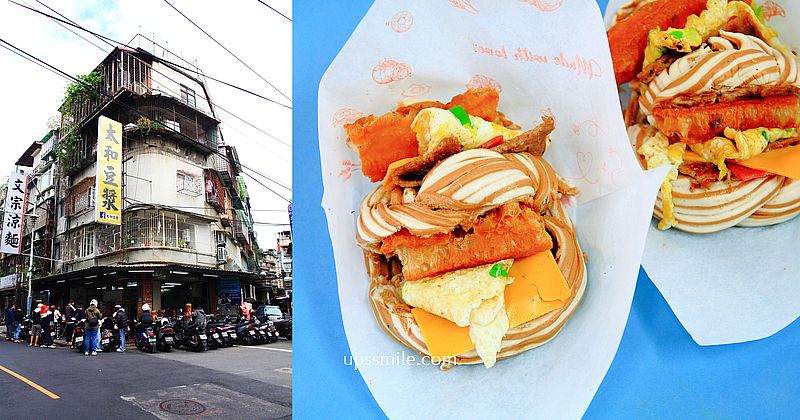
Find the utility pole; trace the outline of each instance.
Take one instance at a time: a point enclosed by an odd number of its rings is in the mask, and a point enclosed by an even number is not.
[[[27,315],[30,315],[31,311],[32,299],[32,275],[34,255],[34,238],[35,226],[31,224],[30,239],[30,249],[28,266],[27,281],[28,288],[27,307]],[[34,199],[34,208],[33,213],[29,219],[33,221],[36,216],[36,214],[38,203],[38,199]]]

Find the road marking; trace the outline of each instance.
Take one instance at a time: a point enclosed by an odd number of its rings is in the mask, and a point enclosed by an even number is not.
[[[272,351],[285,352],[292,353],[292,350],[275,348],[263,347],[256,347],[240,346],[237,348],[250,349],[255,349]]]
[[[278,372],[292,374],[292,368],[290,367],[287,367],[283,368],[278,368],[273,370]]]
[[[60,397],[44,388],[32,381],[1,365],[0,366],[0,370],[1,370],[16,378],[53,399],[60,399]]]

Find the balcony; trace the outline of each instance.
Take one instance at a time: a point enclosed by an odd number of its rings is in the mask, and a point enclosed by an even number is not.
[[[195,224],[183,216],[176,213],[157,210],[135,210],[124,214],[122,226],[104,225],[96,225],[96,231],[97,255],[103,255],[124,249],[149,248],[169,248],[179,250],[194,251],[197,245],[195,236],[196,228]]]
[[[125,91],[140,95],[151,93],[149,89],[151,68],[150,64],[136,57],[133,51],[118,49],[110,54],[102,64],[94,70],[102,74],[102,84],[99,92],[94,92],[87,94],[83,94],[69,105],[63,104],[60,110],[62,114],[71,116],[71,122],[81,125],[94,116],[111,101],[109,97],[115,97]],[[62,139],[68,134],[65,129],[58,140]]]
[[[218,177],[212,170],[205,170],[205,192],[206,202],[214,207],[220,213],[224,212],[225,208],[225,203],[224,190]]]
[[[214,168],[217,172],[223,184],[224,185],[229,187],[234,186],[233,179],[234,181],[234,173],[233,168],[230,162],[227,158],[227,147],[221,147],[217,150],[221,153],[214,156]]]
[[[217,127],[220,122],[173,97],[164,95],[148,95],[135,97],[126,101],[127,105],[123,111],[123,124],[135,124],[125,128],[128,136],[158,134],[164,136],[170,136],[202,147],[206,153],[217,152]]]
[[[278,235],[278,245],[282,248],[286,248],[290,246],[292,242],[291,236],[288,232],[284,231],[285,232],[280,232]]]
[[[244,211],[238,210],[235,212],[236,216],[233,228],[234,234],[237,239],[240,243],[245,244],[249,243],[249,229],[246,223],[246,216],[244,215]]]

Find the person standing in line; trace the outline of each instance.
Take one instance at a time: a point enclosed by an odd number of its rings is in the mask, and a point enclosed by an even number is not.
[[[52,311],[50,311],[47,305],[43,305],[40,312],[41,325],[41,329],[40,348],[55,348],[52,341],[52,336],[51,334],[53,326],[54,319],[54,315]]]
[[[101,343],[101,327],[99,326],[96,330],[96,350],[98,353],[103,351]],[[103,316],[102,312],[98,307],[98,311],[100,311],[100,314],[99,319],[101,325],[103,321]],[[99,306],[96,300],[92,300],[95,301],[95,306]]]
[[[37,308],[33,310],[30,316],[31,325],[30,332],[30,338],[29,347],[38,346],[42,329],[41,324],[41,318],[40,313],[43,305],[41,303],[37,304]]]
[[[120,346],[116,351],[121,352],[125,352],[126,350],[125,342],[126,338],[126,330],[129,323],[129,319],[125,310],[119,305],[115,306],[116,311],[113,316],[115,328],[118,332]]]
[[[59,307],[55,305],[51,305],[51,310],[53,313],[55,333],[56,338],[60,337],[60,334],[62,330],[63,317]]]
[[[86,348],[85,355],[90,356],[88,355],[97,356],[97,349],[99,342],[97,335],[100,324],[100,319],[102,316],[101,312],[97,309],[97,301],[92,299],[89,306],[86,310],[85,333]]]
[[[19,336],[21,332],[24,317],[21,308],[16,308],[14,315],[14,322],[15,326],[14,335],[14,343],[20,343]]]
[[[7,337],[6,339],[11,342],[13,339],[14,322],[13,322],[15,314],[16,306],[17,305],[13,304],[7,308],[5,312],[5,321]]]
[[[67,342],[72,342],[72,335],[74,331],[75,323],[76,311],[73,299],[72,301],[71,299],[65,309],[65,328],[63,332],[63,335]]]

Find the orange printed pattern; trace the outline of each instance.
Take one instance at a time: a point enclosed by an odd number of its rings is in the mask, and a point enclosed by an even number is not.
[[[777,3],[771,0],[766,0],[762,6],[762,16],[764,20],[769,21],[773,17],[779,16],[780,17],[786,17],[786,13],[784,9]]]
[[[558,9],[562,6],[564,0],[521,0],[524,2],[544,12],[552,12]]]
[[[338,127],[355,122],[358,119],[364,116],[364,113],[351,108],[341,108],[335,112],[332,118],[332,123],[333,127]]]
[[[447,0],[451,5],[455,7],[466,11],[472,14],[477,14],[478,10],[471,3],[472,0]]]
[[[339,177],[345,181],[349,180],[352,176],[354,172],[360,171],[361,165],[353,162],[349,160],[345,160],[341,162],[342,168],[339,173]]]
[[[387,84],[405,79],[412,75],[412,68],[407,64],[390,59],[386,58],[376,65],[372,70],[372,79],[378,84]]]
[[[391,20],[387,21],[387,26],[391,28],[394,32],[401,33],[405,32],[411,29],[414,20],[413,16],[410,12],[406,11],[400,11],[393,16]]]
[[[427,84],[416,83],[418,84],[413,84],[404,89],[401,93],[402,96],[407,97],[415,97],[425,95],[429,93],[433,87]]]
[[[502,85],[496,80],[488,76],[479,74],[473,76],[465,86],[469,89],[475,89],[487,87],[491,87],[499,93],[502,92]]]

